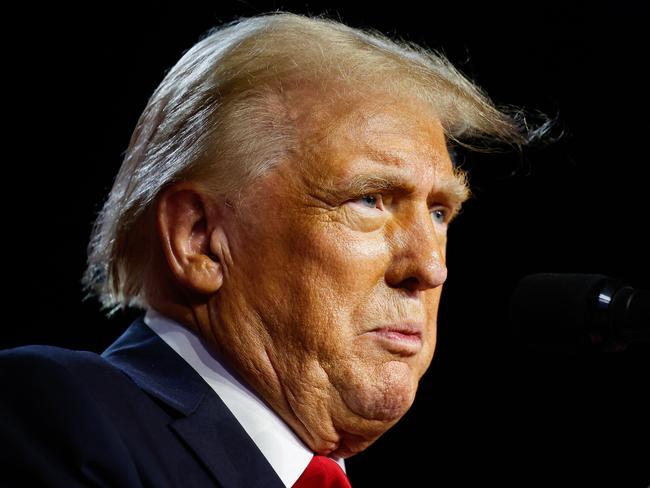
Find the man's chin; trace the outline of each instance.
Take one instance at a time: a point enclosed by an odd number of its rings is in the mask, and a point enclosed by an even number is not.
[[[344,458],[350,457],[364,450],[372,444],[382,435],[400,420],[412,405],[415,395],[415,389],[409,385],[398,385],[394,383],[386,386],[382,394],[367,397],[361,402],[358,397],[349,400],[350,415],[342,430],[338,448],[332,454]]]
[[[391,361],[382,365],[370,374],[356,376],[352,383],[340,391],[343,400],[351,411],[363,419],[371,421],[394,422],[398,420],[407,412],[414,400],[418,382],[414,377],[411,366],[401,361]]]
[[[327,415],[331,418],[336,440],[318,434],[321,423],[311,432],[316,434],[304,440],[313,451],[321,454],[346,458],[363,451],[400,420],[413,404],[419,378],[406,362],[394,360],[368,368],[366,364],[356,364],[354,368],[339,371],[340,375],[334,378],[333,386],[339,401],[335,401]]]

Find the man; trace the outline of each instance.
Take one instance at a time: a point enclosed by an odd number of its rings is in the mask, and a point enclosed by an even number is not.
[[[21,485],[74,486],[346,486],[343,459],[364,450],[407,412],[435,349],[437,308],[447,272],[445,261],[447,227],[469,194],[462,173],[450,160],[448,144],[496,140],[516,145],[525,142],[515,121],[499,111],[443,58],[424,50],[326,20],[281,13],[240,20],[213,31],[182,57],[155,91],[139,121],[115,183],[93,230],[84,282],[110,312],[130,305],[147,311],[102,356],[47,347],[28,347],[2,353],[3,392],[2,432]]]

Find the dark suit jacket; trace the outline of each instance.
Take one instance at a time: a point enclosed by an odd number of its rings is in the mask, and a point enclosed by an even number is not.
[[[10,480],[10,486],[45,486],[68,487],[86,486],[119,487],[284,487],[281,481],[253,442],[220,399],[200,376],[144,323],[140,316],[114,344],[101,355],[45,346],[28,346],[0,353],[0,433],[2,441],[0,479]]]

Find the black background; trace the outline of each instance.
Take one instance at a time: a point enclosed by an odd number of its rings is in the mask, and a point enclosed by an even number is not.
[[[127,312],[106,320],[94,299],[83,302],[80,284],[90,226],[111,186],[139,114],[167,69],[211,26],[243,16],[281,9],[298,13],[325,14],[357,27],[369,27],[441,50],[499,104],[511,104],[557,117],[554,135],[563,134],[557,144],[525,150],[522,156],[476,157],[470,161],[479,167],[472,180],[476,195],[452,227],[448,260],[450,275],[443,297],[437,353],[412,409],[399,424],[365,452],[347,461],[353,486],[470,486],[489,484],[504,486],[646,486],[650,481],[649,401],[650,351],[640,346],[619,354],[560,354],[531,351],[512,340],[507,313],[508,298],[518,278],[536,272],[602,273],[624,279],[639,288],[650,289],[647,186],[647,15],[633,2],[522,2],[518,4],[401,2],[381,7],[375,2],[249,2],[150,2],[72,7],[23,4],[19,11],[5,12],[5,154],[3,196],[3,254],[7,289],[1,347],[38,342],[101,352],[137,314]],[[514,164],[524,169],[511,178],[503,177]]]

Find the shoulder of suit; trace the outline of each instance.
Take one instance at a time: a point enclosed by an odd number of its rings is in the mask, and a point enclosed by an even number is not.
[[[64,404],[71,410],[78,409],[100,408],[120,398],[123,402],[126,396],[142,395],[141,390],[125,375],[116,367],[96,353],[85,351],[77,351],[51,346],[26,346],[0,352],[0,387],[6,395],[5,408],[19,408],[21,402],[42,402],[51,406],[60,403]]]
[[[50,346],[26,346],[0,352],[0,436],[4,442],[6,453],[3,460],[6,464],[1,471],[13,473],[33,485],[79,486],[77,482],[82,479],[84,485],[108,472],[112,478],[122,480],[114,486],[138,486],[130,483],[137,479],[138,474],[120,429],[116,428],[118,418],[128,419],[123,410],[128,408],[129,399],[143,393],[119,370],[95,353],[69,350]]]
[[[87,351],[77,351],[54,346],[42,345],[29,345],[0,351],[0,363],[12,366],[39,367],[45,365],[70,365],[70,366],[84,362],[94,362],[101,358],[98,354]]]
[[[53,380],[53,379],[83,381],[98,375],[114,375],[116,379],[120,371],[99,355],[92,352],[71,350],[53,346],[33,345],[20,347],[0,352],[0,377],[4,381],[14,381],[28,378],[31,383],[42,379]]]

